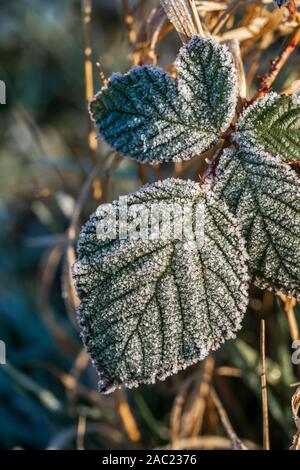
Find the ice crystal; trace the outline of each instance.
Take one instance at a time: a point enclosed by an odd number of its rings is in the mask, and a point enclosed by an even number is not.
[[[292,96],[281,96],[272,92],[259,99],[244,111],[237,125],[237,130],[233,135],[234,139],[243,146],[261,151],[265,151],[274,156],[280,155],[283,160],[300,160],[300,102]]]
[[[217,142],[220,134],[227,129],[234,115],[236,104],[237,84],[236,72],[232,56],[225,45],[221,45],[213,38],[194,36],[187,46],[182,47],[176,62],[178,74],[177,81],[159,68],[150,66],[135,67],[125,75],[113,74],[108,83],[95,97],[90,106],[91,113],[100,134],[114,149],[141,162],[184,161],[204,151]]]
[[[229,149],[222,155],[218,169],[217,181],[215,189],[217,196],[227,203],[239,222],[245,239],[249,258],[249,267],[257,285],[264,288],[268,286],[278,291],[300,297],[300,263],[299,259],[300,247],[300,182],[293,170],[278,157],[272,157],[266,153],[243,149],[237,151]]]
[[[99,390],[108,393],[123,385],[133,387],[143,383],[152,383],[157,379],[163,379],[172,374],[203,358],[227,339],[232,338],[240,326],[247,303],[248,278],[245,249],[235,219],[222,201],[218,200],[210,190],[200,189],[199,185],[190,181],[171,179],[144,187],[137,192],[98,210],[82,229],[78,247],[78,259],[73,268],[73,273],[81,303],[78,312],[84,342],[93,359],[99,374]],[[203,240],[201,247],[192,239],[188,243],[179,240],[154,238],[146,240],[130,240],[124,237],[111,240],[98,239],[97,227],[109,211],[114,215],[124,202],[130,207],[140,203],[148,207],[160,202],[170,202],[182,206],[192,203],[193,211],[200,203],[204,205]],[[123,224],[119,215],[118,226]]]

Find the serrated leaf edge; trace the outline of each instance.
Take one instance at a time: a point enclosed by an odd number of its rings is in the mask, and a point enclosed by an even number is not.
[[[263,290],[266,289],[271,292],[274,292],[278,297],[281,293],[289,298],[295,297],[300,302],[300,291],[296,288],[288,290],[283,286],[279,285],[272,285],[269,281],[262,277],[256,276],[252,278],[253,284],[257,287]],[[264,151],[260,151],[261,155],[265,156],[267,162],[274,163],[274,161],[282,167],[284,171],[287,176],[292,176],[297,183],[299,183],[299,189],[300,187],[300,182],[298,176],[290,166],[282,161],[282,159],[279,155],[273,156],[268,153]],[[227,157],[232,158],[237,150],[232,147],[224,150],[221,157]],[[243,146],[240,150],[253,155],[253,153],[257,152],[257,149],[253,149]],[[218,171],[218,166],[215,174],[217,179],[219,174]],[[246,247],[246,240],[245,245]]]
[[[235,112],[237,103],[238,89],[238,76],[236,66],[231,52],[226,44],[220,42],[215,38],[211,36],[205,36],[201,38],[201,42],[207,42],[212,44],[213,48],[220,48],[226,60],[226,65],[228,68],[228,81],[230,81],[233,87],[232,90],[232,99],[230,103],[228,103],[228,117],[223,123],[220,129],[216,135],[217,138],[224,132],[228,129],[234,117]],[[179,52],[175,61],[176,71],[180,70],[180,62],[185,53],[188,48],[192,47],[194,42],[196,42],[199,37],[198,35],[193,35],[189,43],[181,48]],[[213,147],[211,145],[209,148]]]
[[[300,98],[296,95],[281,95],[275,92],[270,92],[255,101],[243,111],[239,118],[236,126],[236,130],[231,135],[234,142],[238,144],[243,148],[268,154],[270,156],[274,158],[279,157],[281,162],[286,161],[286,157],[281,156],[279,152],[277,155],[273,155],[265,149],[264,145],[257,142],[256,144],[253,142],[247,142],[247,133],[255,142],[256,138],[256,130],[253,128],[248,128],[241,129],[244,125],[245,127],[249,114],[259,106],[263,108],[267,103],[273,103],[283,97],[290,98],[293,104],[300,105]]]
[[[236,338],[236,334],[242,328],[242,321],[246,312],[248,304],[248,293],[250,281],[247,265],[248,255],[246,250],[245,243],[240,231],[237,220],[229,210],[226,204],[218,198],[210,189],[208,185],[199,186],[199,184],[189,180],[181,180],[174,178],[169,179],[153,183],[160,185],[167,181],[175,181],[183,184],[187,183],[191,185],[191,189],[195,189],[202,192],[206,197],[222,204],[222,208],[226,216],[232,223],[232,228],[237,237],[241,263],[240,265],[241,275],[245,289],[245,293],[241,298],[239,306],[239,315],[236,319],[235,327],[227,332],[217,345],[212,347],[210,351],[206,354],[200,354],[192,358],[175,365],[169,370],[161,374],[155,372],[150,379],[146,379],[138,382],[134,381],[126,381],[121,384],[112,385],[109,389],[106,386],[107,382],[101,372],[101,366],[96,356],[90,346],[92,338],[85,325],[81,313],[81,305],[77,309],[76,317],[81,329],[80,336],[85,347],[91,358],[92,363],[96,370],[98,375],[98,389],[102,394],[107,395],[118,389],[128,388],[129,389],[137,388],[141,385],[148,385],[153,384],[158,380],[163,381],[169,377],[204,359],[213,351],[219,349],[222,344],[228,340]],[[136,192],[130,193],[133,195],[144,191],[154,184],[146,184]],[[72,268],[73,277],[75,278],[74,267],[78,261],[76,261]],[[92,223],[91,218],[86,225]],[[103,392],[103,385],[105,389]]]
[[[175,64],[177,71],[180,67],[180,60],[181,58],[189,47],[200,38],[204,42],[209,42],[215,47],[220,47],[223,51],[224,55],[230,62],[230,67],[228,67],[229,75],[229,79],[233,85],[232,96],[232,102],[230,103],[228,117],[224,122],[219,131],[216,133],[212,130],[212,134],[215,134],[215,138],[207,148],[203,150],[203,146],[199,141],[198,148],[195,145],[191,153],[187,150],[181,157],[174,157],[159,159],[152,159],[145,157],[142,161],[121,151],[117,150],[110,144],[107,144],[124,158],[129,158],[134,161],[144,164],[151,164],[174,162],[181,162],[188,161],[216,145],[219,139],[220,135],[228,129],[234,117],[237,103],[238,87],[238,78],[236,68],[232,54],[226,44],[222,44],[211,36],[205,36],[193,35],[190,41],[182,46],[179,51],[175,61]],[[93,98],[88,104],[88,114],[103,141],[106,142],[105,137],[101,131],[93,114],[92,107],[102,93],[108,90],[111,81],[117,77],[125,77],[130,75],[134,70],[143,69],[154,70],[168,77],[171,82],[176,83],[178,88],[178,78],[174,78],[168,73],[164,71],[161,67],[146,64],[144,65],[140,65],[130,68],[126,73],[115,72],[108,78],[106,84],[95,94]]]

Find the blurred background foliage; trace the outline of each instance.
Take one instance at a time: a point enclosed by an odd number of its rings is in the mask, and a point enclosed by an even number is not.
[[[100,201],[107,201],[134,190],[144,183],[173,173],[195,179],[206,171],[203,157],[182,166],[142,167],[131,161],[110,154],[108,148],[100,141],[96,153],[89,148],[87,138],[89,130],[85,93],[82,15],[82,6],[80,0],[3,0],[0,6],[0,77],[7,85],[7,104],[0,107],[0,339],[6,342],[7,364],[0,366],[0,448],[57,448],[62,449],[149,448],[166,446],[176,442],[185,448],[227,448],[231,445],[218,414],[225,410],[237,435],[250,447],[262,445],[262,413],[259,363],[260,347],[260,319],[265,318],[270,431],[272,448],[289,448],[295,430],[290,403],[294,389],[290,385],[300,380],[299,367],[291,364],[292,338],[297,337],[300,318],[299,306],[288,306],[286,299],[275,298],[273,294],[252,288],[250,306],[237,340],[226,343],[213,357],[161,383],[126,392],[116,392],[111,397],[97,394],[97,377],[82,347],[70,300],[66,256],[66,232],[72,221],[86,180],[96,162],[102,189],[91,191],[81,205],[80,222],[84,222]],[[249,87],[252,93],[260,86],[257,76],[268,71],[270,60],[278,54],[297,23],[286,8],[278,10],[271,1],[239,2],[221,31],[225,40],[239,36]],[[132,7],[134,3],[109,0],[93,0],[92,25],[93,64],[100,58],[107,77],[114,71],[126,71],[139,55],[141,46],[136,39],[134,27],[141,28],[158,1],[142,1],[132,26],[130,17],[126,24],[133,28],[130,47],[122,6]],[[280,91],[299,87],[300,54],[297,50],[290,58],[273,87]],[[170,69],[180,43],[175,31],[170,31],[157,47],[159,64]],[[232,2],[197,2],[201,15],[214,25]],[[94,65],[95,91],[102,85]],[[204,10],[217,3],[220,10]],[[215,391],[222,407],[216,401]]]

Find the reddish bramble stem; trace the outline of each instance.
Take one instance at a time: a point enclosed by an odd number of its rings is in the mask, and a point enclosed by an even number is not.
[[[289,57],[298,45],[300,41],[300,26],[298,26],[286,45],[283,49],[278,57],[272,62],[272,66],[270,71],[262,78],[262,84],[256,95],[253,97],[252,102],[256,99],[265,95],[269,90]]]

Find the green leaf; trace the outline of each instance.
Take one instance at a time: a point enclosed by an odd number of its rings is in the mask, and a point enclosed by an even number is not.
[[[153,383],[157,379],[161,380],[202,359],[212,350],[216,349],[227,339],[232,338],[239,328],[247,303],[248,279],[244,246],[235,220],[222,202],[216,199],[212,192],[201,189],[198,184],[188,181],[170,179],[144,188],[109,205],[101,206],[82,229],[78,249],[78,259],[74,267],[73,273],[81,303],[78,312],[84,342],[98,369],[100,391],[108,393],[123,385],[130,387],[143,383]],[[130,212],[128,219],[132,222],[132,214],[142,207],[154,214],[154,221],[161,220],[171,210],[170,224],[165,225],[172,228],[180,225],[178,212],[191,215],[185,220],[185,227],[193,229],[191,237],[174,237],[172,229],[169,235],[157,236],[157,231],[148,239],[124,236],[124,216],[123,209],[126,202]],[[111,229],[113,217],[117,213],[117,233],[123,233],[122,239],[114,238],[110,240],[99,231],[99,224]],[[205,218],[198,221],[199,207]],[[144,227],[149,227],[148,221],[144,219]]]
[[[232,57],[227,48],[211,38],[194,36],[188,45],[182,48],[176,62],[178,76],[176,80],[159,68],[150,66],[136,67],[125,75],[113,74],[107,85],[95,97],[90,107],[92,117],[101,136],[116,150],[141,162],[157,162],[186,160],[206,150],[218,141],[219,134],[227,130],[235,113],[237,89],[236,72]]]
[[[299,295],[300,291],[300,195],[300,185],[296,174],[278,158],[272,157],[267,154],[244,149],[237,151],[229,149],[222,155],[217,171],[217,181],[215,189],[218,196],[226,202],[237,218],[240,224],[248,252],[250,269],[257,285],[262,288],[269,287],[290,295]]]
[[[235,141],[245,147],[255,150],[267,152],[274,156],[280,156],[285,161],[300,160],[300,103],[299,98],[292,96],[281,96],[275,93],[270,93],[254,102],[241,116],[237,125],[236,131],[233,135]]]

